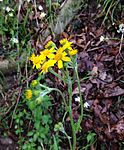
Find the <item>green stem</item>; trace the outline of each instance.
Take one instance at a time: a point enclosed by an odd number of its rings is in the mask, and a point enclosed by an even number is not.
[[[70,77],[69,74],[68,70],[67,69],[68,77],[68,85],[69,99],[69,115],[71,124],[72,130],[73,141],[72,150],[75,150],[76,146],[76,134],[74,122],[72,112],[72,82]]]
[[[59,92],[62,98],[66,108],[66,111],[68,107],[65,99],[62,92],[58,89],[56,88],[50,88],[44,85],[40,84],[40,86],[48,91],[48,92],[45,93],[49,93],[53,91]]]
[[[72,146],[71,141],[69,137],[66,132],[63,132],[67,138],[69,143],[70,149],[71,150],[72,150]]]
[[[68,84],[68,88],[69,98],[69,107],[67,105],[64,97],[63,96],[62,92],[59,90],[55,88],[52,88],[53,90],[58,91],[61,95],[65,104],[66,108],[69,108],[68,110],[69,112],[70,121],[72,129],[72,131],[73,143],[71,147],[73,148],[70,150],[75,150],[76,146],[76,131],[74,122],[72,112],[72,82],[70,77],[69,74],[68,68],[66,68],[66,73],[65,71],[66,74],[66,78],[68,79],[63,78],[57,74],[54,70],[50,69],[50,72],[63,81],[63,82]]]
[[[64,102],[66,109],[66,111],[68,107],[65,99],[62,93],[59,89],[53,88],[51,88],[52,91],[55,91],[59,92]]]
[[[50,72],[54,75],[65,83],[66,83],[66,80],[57,74],[53,69],[49,69]]]
[[[83,102],[82,98],[81,89],[80,81],[78,73],[77,65],[76,63],[75,70],[75,71],[77,79],[78,84],[78,88],[80,99],[81,113],[81,114],[78,120],[77,128],[76,131],[77,129],[77,133],[80,128],[80,125],[82,121],[83,117]]]
[[[68,107],[64,97],[62,93],[59,89],[54,88],[50,88],[44,85],[40,84],[41,87],[48,90],[48,93],[52,91],[54,91],[59,92],[64,102],[66,109],[67,111],[68,109]],[[72,150],[72,147],[70,139],[65,131],[64,133],[67,138],[69,142],[70,150]],[[71,114],[72,114],[72,113],[71,112]],[[73,118],[72,117],[72,119],[73,119]]]

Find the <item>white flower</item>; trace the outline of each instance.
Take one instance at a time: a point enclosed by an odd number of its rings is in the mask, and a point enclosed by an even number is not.
[[[18,39],[17,38],[13,38],[11,39],[13,43],[18,44]]]
[[[80,102],[80,97],[76,97],[75,100],[75,102]]]
[[[46,13],[42,12],[41,11],[40,18],[41,19],[43,19],[46,15]]]
[[[106,41],[110,39],[107,37],[101,36],[100,38],[100,42]]]
[[[8,12],[12,11],[11,10],[11,8],[7,6],[5,10]]]
[[[13,13],[9,13],[9,16],[12,17],[13,17]]]
[[[86,108],[90,107],[89,103],[87,102],[84,103],[84,108]]]
[[[1,3],[3,0],[0,0]]]
[[[119,25],[119,30],[116,31],[119,33],[120,33],[124,34],[124,24],[123,23]]]
[[[31,0],[27,0],[28,4]]]
[[[39,4],[38,8],[41,12],[43,9],[44,8],[40,5]]]
[[[7,12],[14,11],[13,9],[7,6],[8,7],[3,7],[3,10],[6,10]]]
[[[105,40],[104,36],[101,36],[100,38],[100,42],[105,41]]]

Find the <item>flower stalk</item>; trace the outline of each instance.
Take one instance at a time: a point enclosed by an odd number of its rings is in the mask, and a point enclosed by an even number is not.
[[[58,92],[61,96],[62,98],[66,109],[66,113],[69,113],[70,122],[72,130],[72,144],[69,138],[65,131],[64,133],[66,137],[67,137],[69,141],[69,145],[71,150],[75,150],[76,148],[76,139],[77,141],[76,133],[79,131],[81,122],[82,122],[83,116],[83,103],[81,93],[80,80],[78,74],[78,70],[77,61],[75,55],[77,54],[77,50],[72,48],[72,44],[74,43],[68,41],[67,39],[64,39],[60,40],[61,47],[57,48],[54,42],[50,41],[49,41],[45,47],[45,50],[41,51],[39,55],[32,54],[32,55],[30,58],[33,64],[33,68],[35,68],[39,70],[41,70],[41,75],[42,73],[44,74],[48,72],[52,73],[55,76],[59,79],[63,81],[68,87],[68,101],[66,101],[65,97],[61,91],[59,89],[55,88],[50,88],[44,85],[40,84],[40,87],[44,89],[43,92],[40,93],[41,96],[43,96],[50,93],[50,92],[54,91]],[[74,121],[73,116],[72,100],[73,94],[72,90],[73,92],[72,86],[76,79],[77,79],[79,95],[80,96],[80,100],[81,114],[76,124]],[[59,68],[57,69],[61,69],[62,74],[61,76],[57,73],[55,72],[53,68],[55,66]],[[74,75],[74,76],[72,79],[69,73],[69,69],[73,69]]]

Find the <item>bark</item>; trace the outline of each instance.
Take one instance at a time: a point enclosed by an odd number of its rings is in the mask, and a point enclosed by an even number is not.
[[[17,66],[16,62],[10,59],[5,59],[1,61],[0,62],[0,72],[2,72],[4,74],[8,74],[16,70],[16,66]]]
[[[0,59],[0,73],[1,71],[4,75],[8,74],[8,75],[14,72],[17,72],[17,68],[19,63],[20,68],[24,67],[27,59],[27,53],[25,52],[23,52],[19,58],[17,59],[19,60],[13,60],[12,58],[8,58]]]
[[[51,33],[52,32],[55,36],[63,32],[66,27],[78,12],[81,7],[82,0],[66,0],[65,4],[64,5],[60,11],[59,14],[56,19],[52,22],[47,30],[42,34],[44,35],[43,38],[47,38]]]

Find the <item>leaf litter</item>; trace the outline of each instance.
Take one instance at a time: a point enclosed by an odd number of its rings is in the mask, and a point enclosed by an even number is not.
[[[110,32],[104,27],[100,25],[94,21],[94,15],[91,10],[89,14],[85,12],[80,13],[77,17],[79,18],[81,24],[78,31],[74,29],[73,25],[75,25],[75,20],[73,20],[71,25],[68,26],[67,30],[62,33],[59,37],[64,37],[70,39],[76,46],[79,51],[78,56],[78,65],[80,78],[82,79],[81,84],[81,90],[84,101],[84,103],[88,102],[89,107],[84,109],[84,113],[89,114],[83,121],[81,125],[85,132],[94,130],[96,133],[100,142],[102,143],[110,141],[114,145],[113,150],[119,149],[116,145],[118,141],[124,141],[124,62],[122,58],[119,54],[120,41],[111,39],[117,36],[119,36],[117,32],[115,32],[116,28],[112,26],[114,32]],[[31,42],[33,47],[38,51],[43,48],[43,47],[48,41],[52,39],[51,35],[47,37],[45,41],[40,41],[39,43],[33,38],[39,33],[41,29],[45,29],[47,27],[43,21],[41,26],[38,28],[33,28],[34,25],[32,24],[34,20],[39,19],[39,11],[37,14],[34,9],[34,13],[30,14],[30,21],[32,25],[29,30],[37,33],[31,37]],[[51,75],[47,75],[47,80],[48,84],[52,87],[53,85],[57,87],[63,91],[66,91],[66,85],[62,85],[61,81],[56,81],[56,84],[54,83],[56,79],[52,81]],[[73,117],[76,123],[77,119],[78,121],[80,111],[79,108],[80,102],[75,102],[74,100],[73,105]],[[73,96],[78,96],[78,92],[77,83],[75,83],[73,90]],[[57,110],[60,101],[60,97],[56,97],[57,101],[55,105],[55,114],[57,114]],[[19,17],[19,21],[21,21],[24,15],[22,10]],[[124,53],[123,51],[124,47],[124,43],[122,43],[122,49],[121,53],[124,58]],[[66,120],[67,122],[70,120],[67,116]],[[101,41],[101,35],[103,39]],[[57,115],[56,119],[59,117]],[[26,9],[26,6],[23,8]],[[121,101],[118,99],[121,98]]]
[[[84,102],[88,103],[90,107],[83,112],[89,113],[89,117],[85,118],[82,124],[82,126],[85,131],[89,131],[93,130],[97,133],[99,141],[104,142],[110,142],[117,146],[112,150],[118,149],[117,141],[124,141],[124,81],[123,83],[124,77],[124,62],[122,58],[118,53],[119,53],[120,42],[117,40],[113,40],[114,37],[119,36],[117,32],[110,32],[104,27],[98,26],[91,16],[87,16],[87,14],[81,14],[79,17],[83,26],[79,31],[75,33],[75,30],[72,30],[72,34],[75,36],[72,39],[79,50],[78,59],[79,74],[82,79],[87,75],[87,79],[81,81],[81,91],[83,96]],[[78,89],[76,83],[73,90],[73,95],[78,95]],[[121,54],[124,58],[124,53],[123,51],[124,47],[124,43],[122,42]],[[66,36],[72,38],[70,34],[67,29]],[[106,37],[104,41],[100,41],[101,36]],[[76,111],[74,116],[78,116]],[[115,27],[111,27],[114,29],[115,31]],[[121,101],[118,99],[121,98]]]

